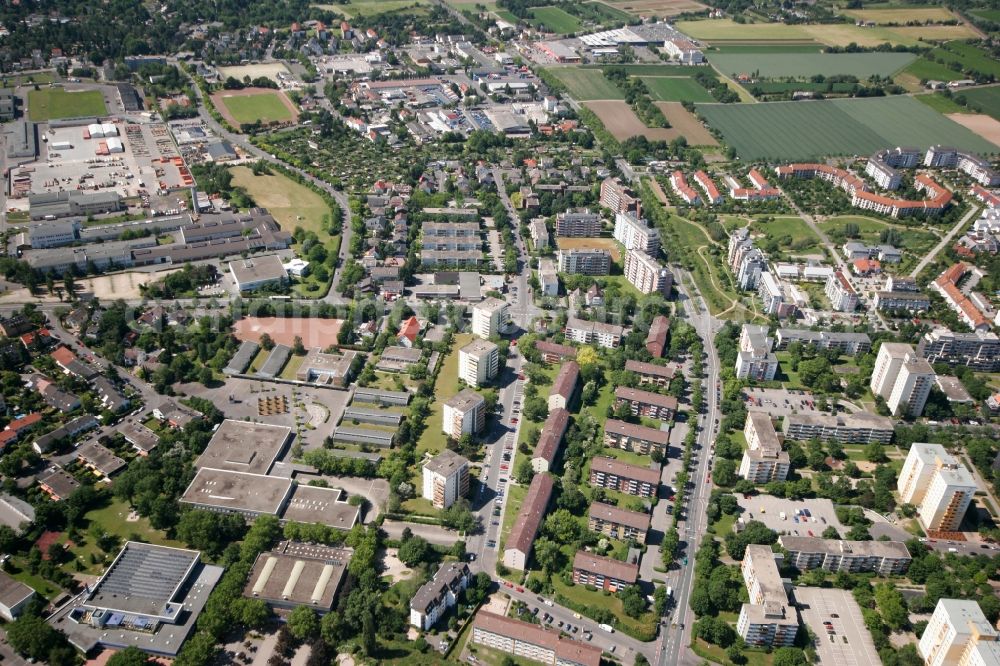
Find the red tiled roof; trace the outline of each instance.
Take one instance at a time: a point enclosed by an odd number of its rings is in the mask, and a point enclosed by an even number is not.
[[[543,425],[540,437],[532,458],[542,458],[550,464],[554,461],[555,457],[568,426],[569,412],[563,408],[557,408],[552,410]]]
[[[717,187],[710,177],[704,171],[700,170],[694,174],[695,181],[696,180],[706,192],[709,198],[713,201],[719,199],[721,195]]]
[[[660,476],[660,470],[624,463],[612,458],[597,456],[592,459],[591,466],[592,471],[597,471],[637,481],[658,485]]]
[[[413,316],[403,323],[397,337],[407,337],[411,342],[415,342],[421,328],[418,319],[414,316]]]
[[[574,361],[569,361],[562,365],[556,377],[549,395],[559,395],[568,401],[575,390],[579,376],[579,365]]]
[[[597,518],[605,521],[639,530],[648,531],[651,519],[649,514],[645,513],[622,509],[616,506],[599,502],[595,502],[590,505],[589,509],[588,516],[592,518]]]
[[[485,631],[536,645],[553,651],[559,661],[584,666],[600,666],[602,649],[558,634],[557,631],[482,610],[476,616],[474,625]]]
[[[557,355],[566,358],[576,358],[577,351],[574,347],[555,343],[547,341],[539,341],[535,343],[535,348],[543,354],[548,354]]]
[[[536,474],[533,479],[522,503],[520,511],[508,536],[504,549],[515,549],[527,555],[530,551],[531,547],[544,518],[553,488],[553,479],[547,474]]]
[[[605,424],[605,432],[618,435],[622,435],[654,443],[666,445],[669,441],[669,431],[652,428],[615,419],[608,419]]]
[[[634,372],[640,375],[645,375],[672,379],[676,373],[674,367],[656,365],[652,363],[643,362],[630,359],[626,361],[625,368],[626,371]]]
[[[639,567],[636,565],[589,553],[585,551],[577,551],[573,564],[574,569],[607,576],[633,584],[638,578]]]
[[[37,412],[33,412],[23,417],[16,419],[8,424],[7,430],[17,432],[33,426],[39,422],[42,418],[41,414]]]
[[[50,356],[58,365],[65,366],[77,360],[77,356],[67,347],[60,347],[50,353]]]
[[[652,405],[676,411],[678,404],[677,398],[623,386],[618,386],[615,391],[615,398],[630,401],[636,401],[640,403]]]

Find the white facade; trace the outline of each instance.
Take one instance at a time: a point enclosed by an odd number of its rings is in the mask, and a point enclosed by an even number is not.
[[[926,530],[943,531],[954,531],[958,529],[977,489],[976,482],[966,467],[946,451],[941,445],[924,443],[913,443],[896,483],[902,502],[918,506],[918,520]]]
[[[422,497],[428,500],[437,508],[444,509],[448,508],[468,491],[469,483],[469,469],[467,460],[451,451],[447,451],[425,463],[422,469]]]
[[[760,381],[771,381],[777,372],[778,364],[776,356],[772,353],[773,339],[767,336],[768,330],[766,326],[744,324],[741,332],[740,345],[735,368],[736,377],[742,379],[750,379]]]
[[[499,367],[499,349],[497,345],[487,340],[475,340],[459,350],[459,377],[471,386],[478,387],[488,382],[497,376]]]
[[[922,412],[935,379],[935,374],[929,363],[917,355],[912,346],[901,343],[883,343],[879,350],[870,383],[870,387],[873,393],[884,398],[892,413],[897,415],[902,412],[914,416],[919,416]]]
[[[859,301],[856,292],[844,273],[839,270],[835,270],[828,280],[825,286],[825,293],[831,303],[831,307],[835,310],[843,312],[853,312],[857,307]]]
[[[489,298],[473,306],[472,321],[472,330],[474,334],[481,338],[487,339],[499,335],[506,327],[509,320],[509,311],[507,302],[494,298]]]
[[[667,268],[663,266],[655,259],[645,252],[640,250],[627,250],[624,272],[626,279],[643,294],[660,293],[664,295],[669,295],[672,285],[672,275]]]
[[[940,599],[920,639],[918,651],[927,666],[969,666],[982,664],[992,666],[1000,662],[999,638],[996,630],[988,621],[977,602],[969,600],[951,599]]]
[[[641,220],[629,213],[618,212],[616,216],[614,232],[614,238],[623,244],[626,250],[638,249],[649,254],[654,255],[658,252],[660,245],[659,231],[648,226],[645,221]]]
[[[770,314],[778,314],[784,302],[784,293],[780,284],[771,272],[765,271],[760,274],[758,289],[758,293],[761,299],[765,313]]]

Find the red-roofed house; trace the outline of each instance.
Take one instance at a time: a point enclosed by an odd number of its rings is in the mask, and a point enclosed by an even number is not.
[[[398,343],[403,346],[410,348],[414,345],[421,331],[422,327],[418,319],[414,315],[402,324],[399,332],[397,336]]]
[[[877,260],[860,258],[854,260],[852,263],[852,269],[855,275],[862,276],[866,276],[879,274],[881,270],[880,262]]]

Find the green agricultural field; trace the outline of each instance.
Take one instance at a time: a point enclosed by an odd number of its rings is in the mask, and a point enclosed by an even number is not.
[[[808,53],[819,54],[824,45],[817,43],[792,43],[790,44],[724,44],[713,48],[708,51],[709,60],[713,55],[720,54],[728,55],[733,54],[804,54]]]
[[[591,70],[599,70],[606,66],[610,66],[622,69],[630,76],[638,76],[642,77],[653,76],[682,76],[691,77],[699,73],[705,73],[715,76],[715,72],[704,67],[693,66],[657,64],[625,64],[623,65],[585,65],[580,69]]]
[[[1000,22],[1000,9],[976,9],[971,11],[972,14],[983,19],[995,22]]]
[[[924,147],[934,144],[952,145],[971,152],[988,153],[995,150],[992,145],[968,130],[908,96],[868,99],[846,99],[809,102],[778,102],[758,104],[701,104],[698,109],[712,127],[722,132],[726,141],[744,159],[802,160],[830,155],[866,155],[886,146],[909,145]]]
[[[916,54],[888,52],[884,53],[839,53],[835,54],[807,53],[710,54],[709,61],[725,75],[734,75],[745,72],[754,73],[763,78],[773,78],[786,77],[807,78],[814,75],[851,75],[864,79],[873,75],[888,76],[907,66],[916,58]]]
[[[597,10],[602,16],[611,21],[629,21],[634,17],[629,13],[616,8],[602,2],[591,2],[586,4],[588,4]]]
[[[94,116],[102,116],[107,114],[107,109],[102,92],[94,90],[71,92],[61,88],[43,88],[36,90],[31,90],[28,94],[28,114],[31,121],[44,121],[54,119]]]
[[[578,19],[565,11],[557,7],[546,6],[536,8],[531,11],[532,17],[528,22],[536,27],[544,26],[549,31],[561,34],[565,34],[572,33],[580,29],[580,23]]]
[[[640,77],[650,91],[650,96],[657,101],[667,101],[680,102],[687,101],[699,103],[714,101],[709,92],[693,79],[685,77]]]
[[[752,84],[746,84],[746,88],[754,95],[765,95],[799,91],[818,92],[826,94],[849,93],[856,84],[827,82],[819,83],[799,81],[759,81]]]
[[[265,92],[260,94],[246,95],[235,95],[223,98],[223,103],[238,124],[264,123],[289,121],[293,118],[293,114],[284,103],[277,92]]]
[[[920,57],[909,65],[901,74],[913,76],[916,80],[930,80],[949,81],[962,79],[965,76],[959,71],[955,71],[944,64],[929,60],[925,57]]]
[[[904,72],[918,79],[950,81],[970,78],[962,71],[970,70],[1000,78],[1000,63],[979,47],[959,41],[952,41],[936,48],[911,64]]]
[[[914,95],[914,98],[938,112],[943,114],[960,113],[968,113],[969,109],[958,104],[951,98],[939,93]]]
[[[347,4],[316,4],[315,7],[341,15],[347,18],[351,18],[359,16],[372,17],[384,14],[398,12],[402,10],[417,8],[428,4],[426,0],[354,0]]]
[[[964,96],[968,101],[971,106],[999,120],[1000,120],[1000,86],[992,86],[961,91],[959,94]]]
[[[545,70],[557,77],[567,88],[573,98],[580,101],[597,100],[621,100],[625,98],[623,92],[607,79],[599,69],[588,69],[573,67],[559,67]]]

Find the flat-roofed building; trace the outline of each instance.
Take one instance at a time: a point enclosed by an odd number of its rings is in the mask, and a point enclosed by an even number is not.
[[[614,348],[620,346],[625,330],[623,326],[601,322],[582,320],[571,316],[566,323],[565,333],[567,338],[581,344],[595,344],[607,348]]]
[[[896,541],[853,541],[803,536],[781,535],[778,542],[788,553],[788,563],[801,571],[819,568],[835,572],[873,572],[881,576],[901,575],[905,573],[912,559],[904,543]]]
[[[4,572],[0,570],[0,616],[8,622],[12,622],[19,617],[35,595],[35,590]]]
[[[480,338],[487,339],[497,336],[505,330],[510,319],[508,305],[505,301],[495,298],[488,298],[473,306],[472,321],[472,332]]]
[[[533,543],[547,511],[553,490],[553,480],[548,474],[542,473],[534,476],[504,546],[503,564],[512,569],[525,570],[532,550]]]
[[[659,314],[653,321],[650,326],[645,343],[646,348],[654,358],[660,358],[663,356],[666,346],[670,323],[668,317]]]
[[[339,354],[321,352],[317,347],[309,350],[296,373],[296,380],[304,382],[335,386],[340,388],[346,387],[350,379],[352,367],[358,355],[354,350],[344,350]]]
[[[976,601],[960,599],[939,599],[934,611],[919,641],[918,651],[927,666],[996,666],[1000,661],[1000,638],[997,631],[989,621]]]
[[[268,473],[276,460],[282,455],[291,438],[291,427],[227,419],[217,429],[204,451],[195,463],[196,468],[208,467],[221,470],[228,470],[262,475]]]
[[[660,244],[660,238],[658,230],[649,226],[646,221],[626,212],[616,213],[613,237],[618,241],[628,250],[639,250],[650,255],[655,255],[659,252]]]
[[[406,372],[422,360],[423,351],[421,349],[401,346],[390,346],[385,348],[376,366],[376,369],[389,372]]]
[[[650,384],[666,388],[669,385],[675,374],[675,368],[671,366],[658,365],[650,363],[630,359],[626,361],[625,368],[626,372],[634,372],[639,376],[640,384],[645,385]]]
[[[445,402],[442,414],[442,429],[445,434],[454,439],[459,440],[464,434],[476,435],[485,428],[486,412],[486,403],[483,397],[471,389],[466,388]]]
[[[377,446],[381,448],[390,448],[394,442],[396,432],[377,428],[347,426],[343,421],[333,430],[332,437],[334,442],[340,442],[373,446]],[[360,420],[352,418],[345,413],[345,419]]]
[[[788,602],[788,597],[775,560],[775,555],[767,545],[748,545],[741,566],[741,571],[749,596],[749,602],[742,605],[737,625],[737,633],[750,645],[768,647],[789,646],[793,644],[798,630],[798,620],[795,609]]]
[[[430,501],[434,507],[440,509],[447,509],[460,498],[465,497],[468,493],[470,483],[469,462],[466,458],[446,448],[439,454],[424,464],[422,470],[422,497]]]
[[[260,347],[257,342],[247,340],[242,342],[236,353],[223,371],[225,374],[230,376],[244,373],[257,354]]]
[[[446,562],[441,564],[431,580],[420,587],[410,601],[410,624],[425,631],[430,630],[448,610],[457,604],[460,593],[466,589],[472,577],[472,572],[466,562]]]
[[[658,293],[669,297],[673,283],[673,276],[670,270],[644,251],[634,249],[627,251],[625,261],[624,274],[627,280],[639,291],[644,294]]]
[[[669,443],[669,430],[656,429],[615,419],[609,419],[605,422],[604,433],[604,445],[612,448],[616,448],[649,456],[655,452],[661,459],[666,457]]]
[[[4,525],[12,529],[16,535],[21,535],[29,525],[35,521],[35,510],[33,506],[25,501],[7,494],[0,494],[0,525]]]
[[[580,372],[579,365],[574,361],[568,361],[562,365],[554,381],[548,397],[548,408],[550,412],[558,408],[567,409],[576,393]]]
[[[618,178],[609,177],[602,181],[600,192],[600,205],[610,209],[613,213],[630,212],[639,215],[641,211],[641,202],[629,186],[625,184]]]
[[[954,332],[944,328],[936,328],[923,335],[917,347],[917,354],[931,363],[945,363],[952,366],[964,366],[976,371],[985,372],[993,372],[1000,371],[1000,338],[994,332],[981,330],[969,333]]]
[[[742,379],[749,379],[759,381],[769,381],[773,380],[778,368],[778,360],[772,351],[773,339],[768,336],[768,327],[748,324],[743,324],[739,344],[735,369],[736,377]]]
[[[112,451],[95,441],[91,441],[80,445],[77,450],[77,459],[81,464],[89,469],[102,480],[110,480],[111,476],[127,465],[126,461],[115,455]]]
[[[281,521],[312,524],[316,523],[346,531],[351,529],[360,522],[360,508],[350,504],[347,494],[339,488],[309,485],[300,483],[293,486],[291,494],[280,515]]]
[[[573,249],[562,249],[557,252],[557,268],[559,272],[570,274],[591,275],[609,275],[611,263],[611,255],[608,250],[593,248],[575,248]]]
[[[560,237],[599,237],[604,226],[600,215],[587,209],[581,211],[568,211],[557,214],[555,223],[556,235]]]
[[[93,192],[73,190],[69,191],[36,193],[29,196],[29,212],[32,220],[53,219],[63,217],[81,217],[121,211],[125,208],[121,195],[113,191],[103,191]]]
[[[147,456],[159,443],[159,436],[153,431],[142,423],[137,422],[128,421],[120,425],[119,430],[126,440],[140,456]]]
[[[634,541],[639,544],[644,544],[650,525],[650,514],[622,509],[616,506],[599,502],[595,502],[590,505],[588,513],[588,529],[625,542]]]
[[[488,383],[497,376],[499,368],[499,347],[488,340],[476,339],[459,350],[459,377],[471,386],[478,387]]]
[[[537,473],[547,472],[551,469],[568,427],[569,419],[569,413],[565,408],[557,407],[550,411],[544,423],[536,446],[531,459],[532,468]]]
[[[805,329],[778,328],[776,332],[774,350],[779,351],[786,350],[791,343],[798,342],[804,345],[809,345],[821,350],[834,349],[845,355],[856,355],[868,352],[871,348],[871,341],[868,335],[863,333],[816,331]]]
[[[748,412],[744,432],[748,447],[744,452],[738,472],[739,476],[759,486],[773,481],[785,481],[790,470],[790,462],[788,453],[782,450],[780,441],[768,414],[760,412]]]
[[[573,568],[573,580],[576,585],[589,585],[608,592],[615,593],[636,583],[639,575],[639,569],[638,565],[594,554],[581,550],[574,555]]]
[[[288,276],[281,259],[276,254],[259,257],[250,257],[229,262],[229,270],[238,291],[243,292],[251,291],[273,285],[281,285],[287,282]]]
[[[902,502],[917,505],[918,520],[926,531],[957,531],[978,487],[976,481],[967,468],[940,445],[924,443],[913,443],[898,477],[897,485]]]
[[[496,651],[533,661],[556,666],[600,666],[602,652],[601,648],[569,638],[552,629],[481,610],[473,623],[472,642]]]
[[[346,576],[347,568],[353,554],[353,549],[290,541],[285,541],[278,544],[273,550],[258,554],[243,592],[244,598],[261,599],[274,608],[291,609],[301,606],[307,606],[321,614],[331,611],[339,589]]]
[[[844,273],[840,270],[835,270],[826,283],[825,288],[825,292],[830,301],[832,308],[837,311],[844,312],[852,312],[857,308],[859,301],[857,294],[855,290]]]
[[[239,513],[250,519],[263,515],[279,515],[291,496],[294,483],[288,478],[228,470],[201,467],[179,500],[181,504],[186,504],[200,509],[222,513]]]
[[[58,465],[53,465],[35,478],[42,491],[46,493],[50,499],[57,502],[66,499],[71,495],[80,487],[80,483],[73,476]]]
[[[672,420],[677,411],[678,400],[674,397],[622,386],[615,388],[615,403],[616,407],[626,404],[630,407],[631,413],[636,416],[643,416],[664,421]]]
[[[652,497],[656,495],[661,470],[624,463],[615,459],[601,456],[597,456],[592,459],[589,480],[591,485],[642,497]]]
[[[411,395],[408,391],[390,391],[372,388],[356,387],[352,397],[352,402],[357,402],[388,406],[404,406],[408,405]]]
[[[841,443],[890,443],[894,433],[894,422],[889,418],[867,412],[855,413],[827,414],[816,413],[804,414],[791,414],[784,417],[783,429],[786,439],[803,441],[815,438],[826,441],[837,441]]]
[[[918,416],[922,413],[935,378],[934,370],[926,360],[917,356],[912,346],[907,344],[885,342],[879,349],[870,384],[873,393],[884,398],[891,412],[895,415],[903,413],[913,416]]]
[[[904,311],[912,313],[919,312],[924,312],[930,309],[930,298],[920,292],[900,291],[896,292],[878,291],[875,293],[874,304],[876,309],[880,311],[887,311],[891,312]]]

